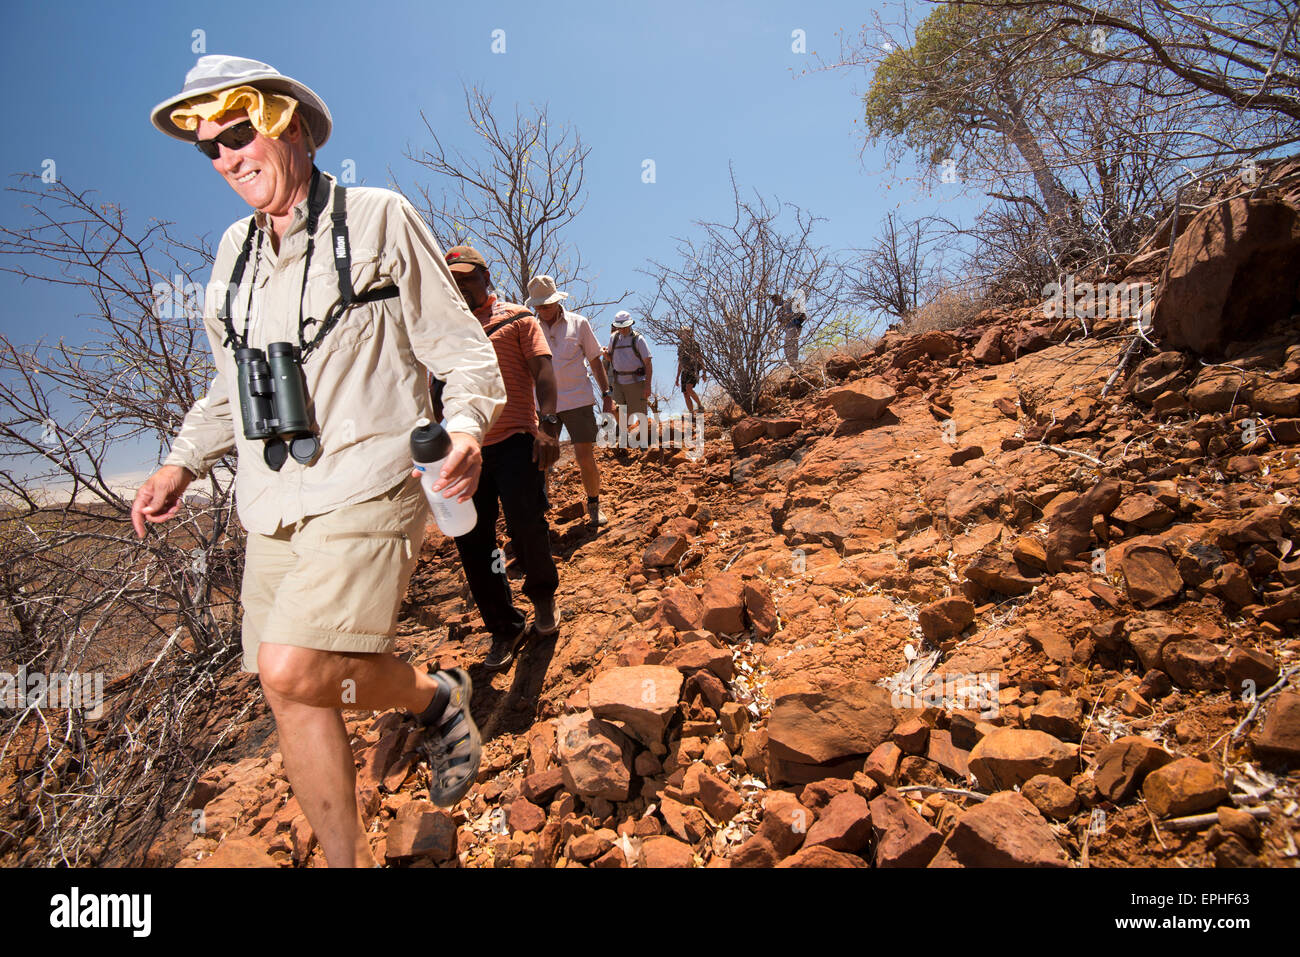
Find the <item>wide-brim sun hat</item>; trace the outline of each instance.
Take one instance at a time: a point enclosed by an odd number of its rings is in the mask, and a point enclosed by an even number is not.
[[[625,329],[629,328],[633,325],[634,320],[630,313],[626,311],[620,311],[616,314],[611,328],[620,329]]]
[[[332,117],[324,101],[310,87],[280,73],[268,64],[246,58],[215,54],[201,56],[187,75],[181,92],[156,105],[151,112],[151,120],[154,126],[168,136],[188,142],[197,141],[197,132],[181,128],[172,121],[170,112],[192,98],[234,87],[246,85],[290,96],[297,100],[316,147],[322,146],[328,139],[332,130]]]
[[[553,277],[544,274],[535,277],[529,281],[527,289],[528,297],[524,304],[527,308],[531,309],[541,305],[552,304],[569,297],[567,292],[559,291]]]

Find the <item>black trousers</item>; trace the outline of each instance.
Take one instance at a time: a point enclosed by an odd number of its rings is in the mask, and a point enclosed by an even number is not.
[[[523,592],[534,604],[552,598],[558,586],[558,573],[551,553],[544,474],[532,459],[534,440],[529,433],[518,433],[482,449],[482,472],[473,500],[479,518],[473,530],[455,539],[471,592],[485,625],[494,637],[512,638],[524,625],[527,617],[513,605],[503,553],[497,549],[496,528],[499,501],[514,553],[525,574]]]

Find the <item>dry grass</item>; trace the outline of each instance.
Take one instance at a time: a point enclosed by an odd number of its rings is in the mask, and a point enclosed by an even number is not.
[[[899,330],[907,336],[936,330],[945,331],[962,328],[970,323],[984,308],[980,299],[958,289],[945,288],[932,300],[903,319]]]

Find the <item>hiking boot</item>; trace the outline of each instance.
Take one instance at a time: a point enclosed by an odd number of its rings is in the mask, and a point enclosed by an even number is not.
[[[491,670],[499,670],[507,668],[511,663],[527,635],[527,626],[522,626],[517,634],[511,637],[498,637],[494,636],[487,656],[484,662],[485,667]]]
[[[551,637],[559,631],[559,614],[557,610],[554,597],[534,603],[534,613],[533,628],[540,637]]]
[[[598,500],[589,499],[587,504],[589,520],[589,524],[593,526],[602,526],[607,524],[608,520],[604,512],[600,509]]]

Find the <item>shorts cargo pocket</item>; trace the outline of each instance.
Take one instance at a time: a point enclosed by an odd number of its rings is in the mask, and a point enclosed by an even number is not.
[[[296,569],[283,580],[277,593],[272,618],[282,626],[293,627],[305,637],[315,637],[332,650],[371,651],[371,647],[346,647],[347,636],[370,639],[386,639],[393,633],[400,604],[415,563],[413,542],[403,531],[340,531],[321,535],[310,548],[302,548]]]

